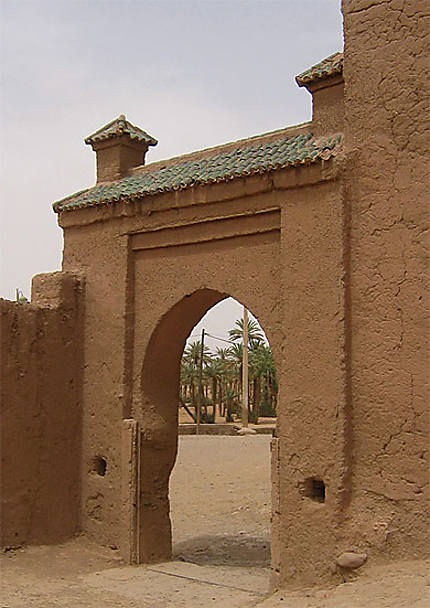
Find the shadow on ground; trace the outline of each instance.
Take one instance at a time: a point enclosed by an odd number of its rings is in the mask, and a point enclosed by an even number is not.
[[[259,537],[252,537],[242,534],[237,535],[205,535],[192,538],[174,545],[173,550],[173,559],[192,563],[200,565],[223,565],[257,567],[270,567],[270,542],[269,538]]]

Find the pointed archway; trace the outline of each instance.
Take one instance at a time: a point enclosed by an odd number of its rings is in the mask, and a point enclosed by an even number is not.
[[[150,338],[143,363],[141,382],[141,400],[139,418],[141,429],[139,468],[138,517],[138,549],[140,562],[153,562],[170,559],[172,554],[172,533],[170,517],[169,492],[169,478],[176,459],[178,442],[178,417],[180,362],[186,339],[195,325],[215,304],[228,297],[228,294],[210,289],[201,289],[184,298],[175,305],[164,315]]]

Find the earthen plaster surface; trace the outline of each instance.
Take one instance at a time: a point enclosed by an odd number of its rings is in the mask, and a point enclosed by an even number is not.
[[[393,2],[345,1],[343,5],[345,34],[345,122],[346,164],[344,176],[345,204],[349,218],[347,264],[349,313],[350,395],[353,429],[353,458],[352,501],[348,521],[350,542],[366,549],[376,558],[422,555],[428,553],[428,303],[426,267],[428,244],[428,145],[429,141],[428,78],[424,75],[428,70],[429,5],[421,1]]]
[[[273,443],[272,584],[284,586],[343,580],[335,559],[346,550],[361,553],[374,562],[428,553],[428,383],[428,295],[425,291],[428,138],[425,40],[428,30],[425,2],[344,0],[345,42],[343,81],[338,73],[309,87],[314,97],[314,119],[308,127],[318,133],[344,130],[344,151],[305,165],[234,177],[232,181],[191,185],[178,190],[58,213],[64,235],[63,271],[44,285],[46,313],[33,313],[36,302],[24,309],[5,302],[7,331],[22,318],[23,336],[33,335],[38,326],[34,314],[53,314],[52,339],[45,351],[48,364],[37,383],[37,395],[55,363],[64,361],[50,409],[64,391],[68,397],[59,408],[72,420],[66,465],[71,467],[70,533],[79,528],[97,543],[118,545],[128,562],[154,562],[171,557],[168,481],[176,457],[179,361],[188,333],[210,307],[231,295],[251,310],[263,326],[274,353],[279,383],[277,438]],[[50,309],[50,283],[78,274],[86,280],[79,304],[67,298]],[[14,436],[20,427],[33,429],[28,407],[21,422],[6,418]],[[325,483],[325,502],[319,501],[312,494],[313,481]],[[39,398],[24,391],[19,401],[28,399],[38,416]],[[70,308],[80,329],[62,326]],[[11,367],[10,378],[28,360],[19,355]],[[47,458],[38,438],[28,443]],[[64,383],[73,379],[77,393],[64,390]],[[6,538],[13,526],[5,519]],[[146,172],[151,168],[134,168],[130,173]],[[25,541],[40,541],[29,533]],[[56,435],[47,444],[58,445]],[[52,540],[60,534],[52,527]]]
[[[16,303],[0,300],[1,320],[1,510],[1,547],[33,543],[49,543],[63,540],[80,530],[78,501],[80,493],[80,479],[77,455],[80,449],[82,338],[82,301],[83,283],[79,277],[66,273],[56,273],[52,275],[39,275],[33,278],[33,303]]]

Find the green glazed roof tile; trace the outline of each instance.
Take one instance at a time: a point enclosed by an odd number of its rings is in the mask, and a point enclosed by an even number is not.
[[[307,70],[296,76],[296,81],[299,86],[305,86],[310,83],[343,73],[343,52],[336,52],[317,64]]]
[[[160,193],[186,189],[194,185],[227,181],[253,174],[326,160],[336,154],[342,140],[341,133],[331,137],[314,137],[310,132],[292,136],[284,135],[274,140],[262,142],[246,140],[240,146],[208,156],[186,160],[175,159],[176,162],[166,161],[165,167],[160,162],[145,166],[142,171],[113,182],[104,183],[76,193],[53,204],[54,212],[60,212],[113,203],[121,200],[126,202]]]
[[[86,144],[91,144],[112,139],[124,135],[128,135],[130,139],[137,141],[146,143],[149,146],[154,146],[158,144],[157,140],[143,130],[127,121],[125,115],[120,115],[120,116],[102,127],[84,140]]]

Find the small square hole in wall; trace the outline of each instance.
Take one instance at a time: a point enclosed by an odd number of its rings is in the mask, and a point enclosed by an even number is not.
[[[323,480],[316,478],[307,478],[300,486],[300,493],[316,502],[325,503],[325,485]]]
[[[325,502],[325,485],[323,481],[315,478],[311,480],[312,482],[312,496],[311,496],[315,501],[323,503]]]
[[[92,470],[100,476],[105,476],[106,474],[107,466],[107,462],[105,458],[98,456],[96,456],[93,460],[92,466]]]

